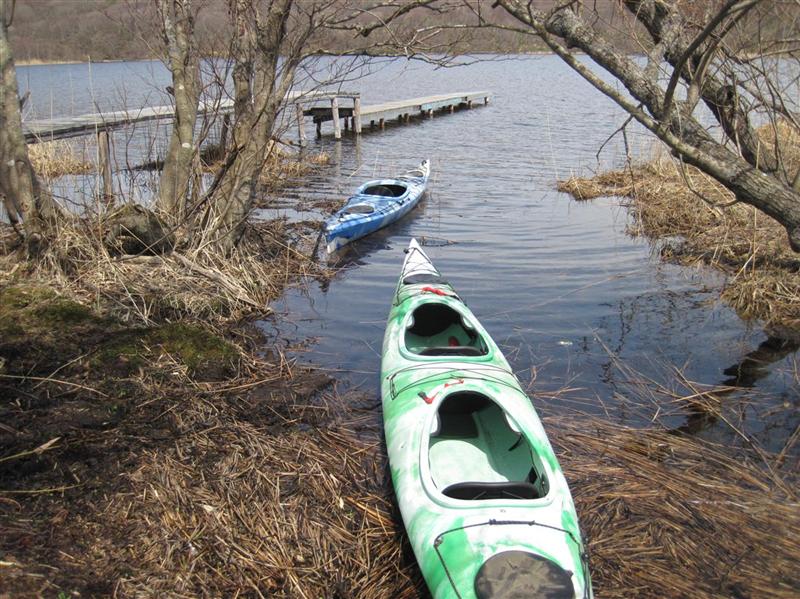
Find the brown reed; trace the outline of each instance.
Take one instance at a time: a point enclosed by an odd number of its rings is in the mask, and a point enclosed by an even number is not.
[[[754,318],[763,321],[766,327],[786,331],[800,331],[800,259],[790,248],[785,229],[777,222],[750,206],[736,202],[732,194],[713,179],[691,166],[683,165],[670,157],[660,156],[644,164],[634,165],[628,169],[601,174],[590,179],[574,178],[559,182],[558,189],[582,200],[608,195],[630,197],[629,207],[634,220],[628,230],[633,235],[641,235],[655,241],[662,258],[692,266],[708,265],[729,275],[721,296],[744,318]],[[800,149],[787,156],[787,163],[800,165]]]
[[[95,172],[96,168],[93,163],[85,159],[82,152],[77,149],[74,142],[67,140],[52,140],[28,145],[28,155],[34,169],[38,174],[47,179],[53,179],[65,175],[85,174]]]
[[[761,597],[788,598],[797,596],[800,584],[794,565],[800,552],[800,539],[788,532],[800,525],[800,505],[797,498],[776,488],[751,457],[734,458],[707,443],[663,431],[628,428],[602,419],[555,416],[545,420],[571,487],[590,554],[591,569],[598,597],[614,598],[645,597]]]

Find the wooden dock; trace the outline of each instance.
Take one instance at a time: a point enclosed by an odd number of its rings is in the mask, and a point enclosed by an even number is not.
[[[48,119],[40,119],[23,122],[24,135],[28,143],[34,143],[91,134],[104,130],[110,130],[146,121],[174,118],[175,110],[174,105],[144,107],[139,109],[85,114],[79,116]],[[358,99],[359,93],[343,92],[315,91],[311,92],[298,91],[289,93],[285,100],[287,104],[293,104],[307,109],[307,106],[326,101],[333,101],[341,98]],[[205,103],[201,102],[198,109],[198,116],[212,114],[227,115],[233,112],[233,100],[228,97],[215,102]]]
[[[304,114],[312,116],[319,137],[322,133],[321,128],[322,123],[329,120],[334,122],[334,135],[337,139],[341,137],[339,119],[344,118],[345,130],[351,127],[356,134],[362,133],[362,123],[367,122],[371,128],[378,127],[382,130],[387,122],[407,122],[413,117],[424,117],[431,118],[436,112],[445,111],[451,113],[460,108],[471,108],[477,104],[488,104],[491,94],[487,91],[475,91],[436,95],[388,102],[361,107],[359,111],[355,108],[337,107],[336,111],[326,107],[313,107],[305,110]]]
[[[362,133],[362,122],[368,122],[371,128],[377,126],[381,128],[392,120],[407,122],[413,117],[432,117],[436,111],[452,111],[462,107],[470,108],[475,104],[488,104],[491,94],[485,91],[444,94],[389,102],[361,107],[359,92],[342,92],[316,91],[312,92],[292,92],[286,98],[286,104],[294,106],[300,142],[305,140],[304,116],[311,116],[316,126],[318,136],[322,135],[322,122],[333,121],[335,139],[341,138],[342,119],[346,130],[352,129],[355,134]],[[34,143],[91,134],[98,134],[117,128],[152,120],[174,118],[174,105],[146,107],[140,109],[86,114],[74,117],[34,120],[22,123],[27,143]],[[229,115],[233,110],[233,101],[226,98],[214,103],[200,105],[198,115],[216,114]],[[350,105],[341,104],[341,100],[348,100]]]
[[[317,136],[322,137],[322,122],[332,121],[334,138],[342,139],[342,121],[346,132],[351,129],[356,136],[362,133],[362,123],[367,122],[372,130],[377,127],[383,129],[388,122],[408,122],[412,117],[431,118],[437,112],[453,112],[459,108],[471,108],[476,104],[488,104],[491,93],[486,91],[452,93],[388,102],[362,107],[360,93],[337,91],[296,91],[285,97],[285,109],[293,110],[300,146],[306,144],[305,117],[310,115],[316,125]],[[174,118],[175,112],[174,105],[147,107],[131,110],[85,114],[80,116],[26,121],[22,124],[27,143],[35,143],[93,134],[97,137],[98,158],[102,175],[104,194],[111,196],[111,130],[142,122]],[[197,116],[222,116],[219,144],[225,146],[230,125],[230,114],[233,110],[233,99],[226,98],[210,103],[201,103]]]

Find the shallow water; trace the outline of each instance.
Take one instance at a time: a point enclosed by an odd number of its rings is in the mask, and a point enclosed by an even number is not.
[[[386,318],[407,243],[412,235],[430,244],[425,250],[497,341],[532,394],[556,409],[561,402],[636,425],[659,409],[633,410],[619,398],[639,394],[629,381],[646,376],[686,396],[693,391],[676,384],[673,366],[698,385],[749,384],[752,390],[725,396],[727,418],[779,451],[797,426],[796,347],[772,352],[763,347],[757,359],[776,360],[755,373],[746,357],[767,339],[758,326],[745,324],[716,298],[723,280],[717,273],[660,263],[647,242],[627,235],[628,213],[613,197],[580,204],[555,190],[556,179],[623,164],[626,152],[621,139],[613,139],[596,159],[597,150],[625,120],[620,111],[550,55],[471,65],[462,69],[436,70],[426,65],[392,66],[365,79],[361,89],[366,104],[379,99],[461,90],[488,89],[494,94],[489,105],[375,133],[337,143],[327,138],[312,144],[311,151],[329,151],[334,161],[313,179],[286,193],[286,199],[343,199],[365,179],[400,172],[426,157],[433,162],[428,198],[407,219],[351,246],[340,259],[342,270],[332,283],[289,292],[278,307],[291,325],[279,327],[298,339],[313,337],[317,341],[298,357],[337,371],[352,384],[377,394],[381,343]],[[723,442],[742,440],[728,425],[703,414],[664,406],[667,425]],[[650,138],[633,128],[628,138],[639,156],[650,151]],[[738,381],[732,371],[744,360],[746,365]]]
[[[336,142],[328,136],[310,142],[309,152],[329,152],[332,162],[278,198],[283,204],[302,207],[261,211],[264,217],[320,216],[312,209],[302,210],[314,200],[342,200],[367,178],[387,176],[412,167],[425,157],[433,162],[429,192],[420,207],[401,222],[353,245],[340,258],[341,272],[329,283],[291,291],[275,306],[281,318],[261,324],[267,333],[298,340],[315,339],[297,358],[336,371],[345,383],[377,394],[381,344],[386,317],[407,242],[413,236],[428,244],[426,251],[499,344],[538,405],[579,407],[626,423],[640,424],[657,413],[671,426],[718,441],[741,442],[743,437],[720,419],[668,405],[661,395],[643,411],[631,408],[624,398],[642,394],[630,382],[646,376],[684,396],[693,392],[677,384],[674,367],[697,385],[744,384],[749,389],[724,396],[725,417],[743,433],[755,436],[768,447],[779,451],[798,425],[797,348],[770,342],[757,324],[746,324],[716,298],[723,280],[716,273],[660,263],[647,242],[627,235],[628,213],[613,197],[580,204],[555,190],[556,179],[621,165],[626,157],[621,135],[613,138],[596,159],[598,150],[626,119],[619,110],[553,56],[528,56],[449,69],[397,60],[385,62],[368,77],[342,85],[362,92],[362,103],[458,91],[489,90],[493,94],[489,105],[352,137]],[[34,93],[31,109],[38,116],[90,112],[94,103],[104,108],[161,103],[166,71],[157,62],[97,64],[91,72],[91,90],[75,91],[90,80],[85,64],[19,68],[21,86],[30,85]],[[628,133],[632,152],[639,157],[649,152],[650,138],[633,127]]]

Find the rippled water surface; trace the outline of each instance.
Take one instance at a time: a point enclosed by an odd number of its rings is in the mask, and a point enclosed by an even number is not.
[[[346,383],[377,394],[382,335],[405,247],[412,235],[428,243],[427,252],[493,336],[534,396],[554,406],[579,398],[583,409],[606,413],[622,422],[640,423],[642,414],[631,412],[621,398],[631,393],[630,381],[646,376],[685,395],[692,392],[676,384],[675,368],[697,385],[746,384],[750,389],[723,396],[727,418],[777,451],[798,426],[797,347],[770,341],[757,325],[747,325],[717,300],[721,278],[712,272],[660,264],[648,243],[627,235],[628,215],[616,198],[577,203],[555,190],[556,179],[622,164],[626,153],[619,135],[604,146],[598,164],[597,151],[626,119],[617,108],[552,56],[532,56],[449,69],[402,61],[389,62],[365,78],[342,86],[361,91],[364,103],[458,91],[487,90],[492,94],[490,105],[366,133],[360,138],[311,140],[310,152],[329,152],[332,162],[295,188],[282,192],[284,200],[344,199],[366,178],[387,176],[414,166],[425,157],[433,163],[428,195],[418,209],[402,221],[352,246],[340,259],[342,269],[331,283],[289,292],[277,306],[280,335],[315,340],[298,358],[338,372]],[[721,420],[664,405],[671,426],[728,442],[741,436]],[[631,128],[631,152],[649,153],[649,138]],[[263,215],[299,217],[292,209],[266,210]],[[153,69],[152,63],[134,63],[142,73]],[[272,334],[277,323],[264,322],[263,329]]]

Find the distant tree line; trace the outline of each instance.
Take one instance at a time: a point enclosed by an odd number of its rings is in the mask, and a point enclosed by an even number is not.
[[[158,20],[156,5],[152,0],[100,0],[88,2],[66,2],[62,0],[17,0],[15,10],[15,25],[9,36],[17,61],[93,61],[154,58],[162,57],[162,50],[144,31],[152,31]],[[452,53],[478,52],[501,53],[517,53],[550,51],[537,37],[511,30],[489,29],[456,30],[443,29],[435,32],[426,45]],[[437,27],[447,22],[469,23],[476,20],[471,10],[446,0],[424,10],[411,11],[394,23],[406,32]],[[359,50],[368,53],[380,48],[380,53],[402,53],[403,49],[386,44],[386,36],[379,30],[368,37],[341,30],[331,29],[325,33],[323,45],[327,51]],[[227,2],[206,0],[198,3],[195,30],[200,47],[204,40],[227,38],[230,21]],[[612,35],[617,24],[621,44],[630,38],[626,28],[615,22],[613,16],[630,21],[613,0],[598,0],[599,10],[608,18],[602,19]],[[488,0],[479,3],[495,22],[512,25],[514,20]],[[546,0],[533,3],[544,8],[556,5],[555,0]],[[358,6],[359,2],[339,0],[331,4]],[[364,14],[363,23],[373,22],[374,15]],[[365,9],[378,3],[361,2]],[[385,16],[391,15],[391,7],[387,7]]]

